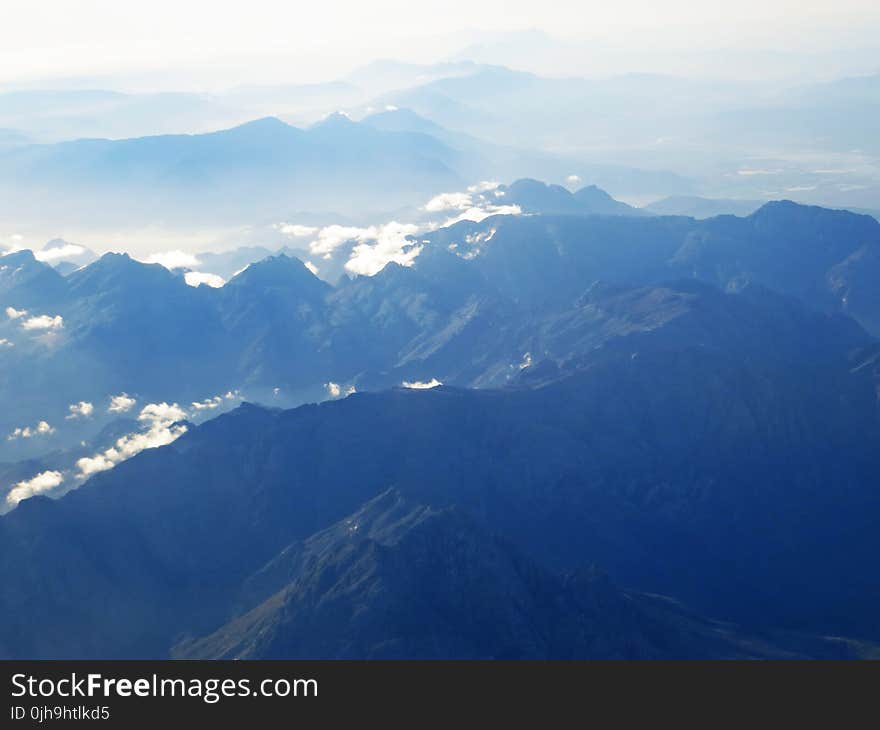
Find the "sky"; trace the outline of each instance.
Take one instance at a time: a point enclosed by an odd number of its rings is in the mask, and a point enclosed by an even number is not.
[[[113,1],[107,0],[4,0],[0,6],[0,84],[9,85],[70,76],[129,75],[129,82],[167,84],[167,75],[183,83],[196,78],[213,85],[242,81],[245,71],[251,81],[329,80],[372,58],[392,58],[425,62],[444,58],[469,45],[491,40],[493,34],[538,29],[583,47],[627,52],[728,49],[812,53],[870,46],[880,29],[880,5],[873,0],[754,0],[694,2],[690,0],[620,0],[614,3],[564,0],[451,0],[424,2],[397,0],[334,0],[307,3],[272,0]]]

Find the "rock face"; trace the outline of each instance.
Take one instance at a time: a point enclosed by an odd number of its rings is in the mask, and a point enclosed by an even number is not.
[[[735,621],[758,633],[780,629],[877,639],[878,579],[871,567],[880,542],[875,523],[880,514],[876,351],[864,333],[848,319],[812,313],[792,301],[753,287],[733,295],[692,283],[678,288],[592,292],[581,304],[591,356],[525,367],[513,385],[501,390],[395,389],[281,412],[248,405],[194,428],[169,447],[144,452],[57,501],[32,497],[0,520],[0,600],[7,620],[0,628],[0,645],[9,656],[163,656],[184,637],[215,636],[180,648],[181,653],[246,654],[252,642],[246,626],[293,624],[265,652],[299,651],[330,655],[381,654],[379,630],[363,645],[294,643],[319,617],[316,606],[333,605],[352,620],[355,605],[365,605],[364,619],[381,610],[371,594],[345,593],[346,576],[367,576],[397,603],[413,601],[432,570],[445,577],[444,592],[457,595],[484,583],[517,595],[525,607],[541,593],[530,580],[547,581],[547,594],[570,606],[564,575],[595,563],[626,588],[674,596],[699,614]],[[338,541],[347,517],[393,486],[409,507],[365,510],[372,542]],[[480,656],[513,651],[501,633],[485,646],[476,642],[466,603],[453,604],[461,654]],[[429,637],[442,629],[434,615],[424,637],[389,624],[388,635],[415,652],[429,654]],[[552,637],[536,630],[521,635],[523,655],[555,654]],[[561,607],[541,618],[537,626],[574,621]],[[711,651],[680,646],[681,655],[711,655]],[[493,557],[488,563],[464,558],[479,553]],[[644,642],[644,652],[659,651],[657,643]],[[494,614],[501,600],[485,598]],[[507,632],[520,619],[509,613]],[[609,638],[607,652],[623,650]],[[466,563],[474,573],[451,570]]]
[[[534,565],[503,540],[490,536],[456,508],[435,509],[411,504],[394,489],[372,500],[354,514],[303,542],[288,547],[249,581],[247,594],[287,583],[259,605],[203,639],[184,641],[173,650],[174,657],[190,659],[278,659],[296,657],[367,659],[650,659],[679,657],[706,658],[762,658],[803,656],[793,640],[785,647],[737,633],[733,627],[693,616],[670,601],[622,592],[593,570],[558,577]],[[855,649],[817,641],[812,651],[830,656],[856,655]]]

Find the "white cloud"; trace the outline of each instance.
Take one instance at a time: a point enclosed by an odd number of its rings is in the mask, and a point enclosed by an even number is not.
[[[523,359],[519,365],[519,369],[522,370],[528,368],[532,365],[533,361],[532,357],[530,352],[525,352]]]
[[[5,338],[0,338],[0,347],[13,347],[14,345],[12,342]]]
[[[198,287],[201,283],[213,288],[220,288],[225,284],[225,280],[220,276],[215,274],[203,272],[190,271],[184,274],[184,279],[186,284],[193,287]]]
[[[318,276],[320,270],[310,261],[304,261],[304,265],[313,275]]]
[[[15,428],[11,434],[7,438],[7,440],[15,440],[19,438],[31,438],[37,436],[50,435],[56,430],[47,422],[43,420],[33,427],[21,427]]]
[[[45,471],[40,473],[28,480],[24,480],[15,484],[6,497],[6,502],[10,508],[16,506],[24,499],[50,491],[59,486],[64,480],[62,473],[58,471]]]
[[[66,243],[59,246],[34,252],[34,257],[39,261],[46,263],[54,261],[77,257],[86,252],[85,248],[74,244]]]
[[[466,210],[474,205],[472,197],[469,193],[456,192],[452,193],[443,193],[432,198],[423,208],[429,212],[441,212],[449,210]]]
[[[201,262],[195,255],[179,250],[170,250],[172,251],[160,252],[149,255],[143,262],[150,264],[159,264],[170,270],[181,268],[193,268],[199,266]]]
[[[8,318],[13,320],[18,319],[28,314],[27,310],[18,310],[13,307],[9,306],[5,310],[6,314]]]
[[[392,261],[404,266],[410,266],[422,250],[422,245],[413,243],[408,237],[419,232],[419,227],[414,224],[404,224],[393,221],[377,228],[374,244],[361,243],[352,250],[352,255],[345,265],[345,269],[355,274],[371,276],[377,273]]]
[[[70,412],[66,419],[71,420],[92,415],[94,408],[93,404],[89,402],[81,401],[75,404],[72,404],[68,406]]]
[[[107,410],[108,413],[124,413],[129,411],[136,403],[136,399],[129,396],[125,393],[122,393],[118,395],[112,396],[110,404]]]
[[[494,181],[482,181],[479,183],[468,187],[468,192],[475,193],[481,193],[495,190],[500,186],[500,182]]]
[[[316,239],[309,244],[309,251],[317,255],[330,253],[344,243],[353,240],[362,241],[373,238],[377,235],[376,227],[361,228],[334,224],[323,228],[319,232]]]
[[[111,469],[117,463],[103,454],[97,454],[92,457],[83,457],[76,461],[76,467],[78,471],[77,477],[81,478],[87,478],[93,474]]]
[[[142,409],[137,420],[154,423],[171,423],[176,421],[185,420],[187,413],[176,403],[169,404],[165,402],[148,404]]]
[[[317,229],[317,234],[308,246],[310,253],[325,259],[332,259],[334,251],[347,242],[355,242],[345,267],[347,272],[357,275],[373,276],[391,262],[410,267],[421,252],[424,242],[418,243],[410,238],[421,231],[435,229],[440,225],[436,222],[421,225],[391,221],[385,224],[362,227],[331,225],[318,229],[294,226],[290,224],[277,224],[277,228],[290,235],[309,235]],[[492,215],[515,215],[523,212],[517,205],[497,205],[496,196],[500,183],[492,181],[484,181],[469,187],[467,192],[450,192],[437,195],[426,203],[422,210],[430,212],[451,211],[457,213],[442,224],[447,226],[465,220],[479,222]],[[310,261],[305,264],[316,276],[319,269]]]
[[[442,385],[442,382],[433,377],[430,381],[403,381],[402,385],[404,388],[413,389],[431,389]]]
[[[282,223],[275,226],[281,233],[290,237],[301,238],[311,236],[318,232],[319,228],[318,227],[308,226],[297,224]]]
[[[209,410],[213,410],[220,406],[223,400],[223,396],[217,396],[206,399],[200,402],[192,402],[192,406],[196,411]]]
[[[490,205],[486,204],[481,207],[475,206],[463,211],[457,216],[447,219],[442,226],[449,226],[462,221],[466,220],[474,222],[479,222],[493,215],[518,215],[522,213],[521,208],[517,205]]]
[[[164,402],[148,404],[141,411],[137,420],[149,425],[145,431],[132,433],[118,439],[114,446],[91,457],[83,457],[76,462],[77,474],[78,479],[84,479],[95,473],[110,469],[119,463],[134,456],[144,450],[170,444],[186,432],[187,428],[185,424],[177,423],[186,417],[185,411],[176,403],[170,404]]]
[[[38,316],[33,316],[25,320],[22,324],[22,328],[26,330],[57,330],[63,328],[64,324],[63,316],[57,315],[53,316],[49,315],[40,315]]]
[[[566,182],[572,185],[578,185],[581,181],[581,177],[575,174],[571,174],[566,177]]]
[[[344,387],[337,383],[331,381],[323,385],[330,398],[338,398],[343,396],[346,397],[356,392],[355,386],[351,385]]]

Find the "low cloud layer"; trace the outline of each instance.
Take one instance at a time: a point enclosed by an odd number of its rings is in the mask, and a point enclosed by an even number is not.
[[[346,397],[356,392],[355,386],[351,385],[344,386],[332,381],[324,384],[324,388],[330,399],[337,399],[342,397]]]
[[[36,259],[44,263],[52,263],[63,260],[76,258],[86,253],[86,249],[78,245],[64,242],[60,245],[33,252]]]
[[[201,263],[196,255],[180,250],[173,250],[151,254],[144,259],[144,263],[153,264],[159,264],[170,270],[185,268],[193,268],[198,267]]]
[[[291,238],[311,238],[307,246],[314,259],[305,265],[316,275],[321,271],[320,259],[331,259],[339,248],[346,244],[354,244],[344,267],[349,274],[373,276],[391,262],[409,267],[422,251],[423,244],[414,238],[421,232],[429,231],[465,220],[479,222],[492,215],[516,215],[522,212],[519,206],[502,204],[503,191],[499,190],[499,182],[485,181],[469,187],[465,192],[444,192],[430,199],[421,209],[420,223],[404,223],[396,221],[365,227],[331,225],[319,228],[288,223],[277,224],[276,229]],[[424,220],[425,216],[433,218],[436,213],[445,217],[441,220]]]
[[[225,285],[225,281],[221,276],[211,273],[195,271],[189,271],[184,274],[184,280],[188,286],[197,287],[203,284],[213,288],[219,288]]]
[[[44,494],[53,490],[60,486],[64,480],[63,474],[58,471],[51,470],[39,473],[30,479],[21,481],[15,484],[6,496],[6,508],[2,511],[7,511],[17,505],[23,500],[36,495]]]
[[[403,381],[402,386],[409,389],[431,389],[442,385],[442,382],[435,378],[428,381]]]
[[[149,403],[143,408],[138,416],[138,421],[145,425],[145,430],[127,435],[118,439],[113,446],[91,457],[83,457],[76,462],[77,478],[81,480],[99,472],[109,470],[119,463],[134,456],[144,450],[170,444],[188,430],[186,424],[180,422],[186,418],[186,411],[175,403]]]

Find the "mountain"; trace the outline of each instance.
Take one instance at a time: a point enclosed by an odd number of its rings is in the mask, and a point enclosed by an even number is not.
[[[511,625],[523,652],[549,655],[549,635],[531,626],[582,627],[564,605],[616,604],[620,591],[566,589],[565,574],[595,563],[629,591],[674,596],[693,612],[740,624],[736,637],[792,632],[877,639],[878,581],[870,566],[880,544],[875,526],[880,507],[874,486],[879,432],[875,373],[862,363],[874,344],[849,318],[811,312],[798,302],[753,287],[730,294],[690,283],[655,291],[596,293],[581,305],[584,320],[599,319],[578,360],[544,368],[539,351],[507,389],[393,389],[285,411],[246,406],[193,428],[169,446],[142,452],[56,501],[33,497],[0,519],[0,579],[3,583],[0,643],[6,656],[164,656],[173,645],[197,655],[301,651],[325,656],[392,655],[396,647],[423,653],[429,636],[463,636],[455,651],[467,656],[503,655]],[[398,601],[425,600],[423,577],[465,558],[472,573],[442,572],[438,588],[510,590],[534,622],[522,627],[511,608],[481,645],[473,628],[502,603],[486,597],[487,613],[468,609],[467,594],[436,607],[450,613],[448,635],[430,615],[414,630]],[[631,654],[665,650],[664,656],[731,656],[732,646],[677,643],[707,635],[709,623],[697,618],[677,640],[659,643],[680,612],[656,610],[661,636],[646,628],[638,600],[634,615],[595,616],[599,643],[560,642],[609,655],[622,650],[613,629],[622,620],[621,635],[642,628]],[[374,544],[341,542],[346,518],[392,486],[413,507],[395,515],[414,528],[397,539],[376,521]],[[363,634],[365,646],[347,645],[347,619],[360,604],[364,621],[388,617]],[[529,563],[560,606],[538,608]],[[415,529],[423,506],[440,513]],[[248,653],[260,627],[272,630]],[[296,637],[313,627],[314,643]],[[517,555],[527,556],[521,572],[514,570]],[[476,527],[458,521],[459,509]],[[317,605],[340,613],[314,613]],[[496,534],[513,548],[497,547]],[[384,593],[369,593],[370,580]]]
[[[458,168],[462,174],[470,179],[491,179],[508,180],[534,176],[552,180],[563,180],[574,174],[582,179],[594,181],[599,185],[611,188],[623,195],[644,195],[663,190],[663,194],[693,192],[694,180],[665,170],[645,168],[635,161],[632,165],[611,164],[593,160],[586,155],[556,150],[544,151],[527,144],[499,144],[496,133],[487,131],[484,136],[476,136],[460,131],[460,125],[443,126],[432,120],[436,111],[429,103],[427,116],[405,107],[390,105],[383,111],[365,114],[362,123],[385,131],[407,131],[427,134],[462,153]],[[442,99],[437,103],[446,104],[448,100]]]
[[[520,179],[508,186],[500,186],[495,193],[503,197],[504,204],[517,204],[525,213],[557,214],[643,215],[642,211],[619,201],[615,200],[607,193],[594,185],[586,186],[573,193],[560,185],[549,185],[534,179]]]
[[[3,363],[0,392],[9,406],[0,417],[0,432],[46,421],[54,426],[67,419],[69,403],[103,401],[120,392],[137,393],[149,402],[187,403],[240,389],[251,398],[289,406],[326,397],[325,383],[373,389],[432,379],[464,387],[499,387],[517,380],[525,363],[551,362],[565,371],[610,339],[672,323],[693,322],[689,335],[708,343],[741,329],[748,310],[736,310],[718,333],[695,317],[699,307],[715,308],[712,289],[756,293],[766,288],[796,298],[812,311],[850,316],[873,335],[880,333],[880,302],[875,285],[880,264],[880,223],[869,217],[781,202],[766,205],[748,218],[725,216],[699,221],[684,217],[609,215],[507,215],[466,222],[418,235],[423,248],[410,267],[391,263],[374,276],[344,277],[335,288],[318,279],[298,260],[281,254],[245,268],[220,289],[188,286],[181,274],[111,254],[65,277],[25,251],[5,257],[0,277],[5,306],[27,311],[52,329],[25,329],[24,318],[0,320]],[[82,436],[65,427],[52,436],[60,447],[72,447]],[[0,443],[3,460],[25,458],[11,443]],[[576,197],[562,190],[563,201]]]
[[[282,220],[295,211],[312,209],[332,213],[327,201],[346,200],[348,206],[361,214],[420,204],[442,189],[463,189],[464,183],[454,170],[457,154],[427,134],[385,132],[351,122],[336,114],[307,129],[299,129],[270,117],[222,131],[195,135],[172,135],[119,140],[87,139],[48,145],[28,145],[0,153],[0,188],[3,192],[2,215],[16,214],[18,220],[39,216],[55,224],[146,225],[162,219],[166,224],[208,224],[216,226]]]
[[[670,196],[648,204],[642,209],[658,215],[681,215],[701,219],[713,217],[720,215],[734,215],[742,217],[750,215],[763,205],[765,201],[748,200],[713,199],[696,196]]]
[[[65,276],[97,260],[98,256],[92,251],[85,247],[71,243],[63,239],[56,238],[47,242],[36,256],[40,260],[50,264],[60,273]]]
[[[815,309],[848,313],[871,332],[880,333],[880,323],[872,289],[858,277],[871,277],[875,272],[874,259],[880,249],[880,225],[873,217],[779,201],[767,204],[745,219],[727,215],[699,221],[678,217],[611,217],[495,216],[478,223],[462,222],[425,236],[432,243],[416,261],[414,268],[424,274],[435,260],[452,256],[466,256],[476,271],[517,301],[546,306],[575,301],[595,280],[625,285],[662,282],[677,278],[695,278],[722,288],[734,288],[750,281],[797,297]]]
[[[19,308],[34,307],[51,307],[56,305],[66,296],[66,285],[63,277],[48,264],[38,261],[32,252],[27,250],[4,254],[0,259],[0,294],[3,298],[4,307],[11,306]]]
[[[389,490],[369,501],[355,513],[302,542],[290,545],[246,583],[266,591],[271,584],[284,581],[283,586],[259,605],[203,639],[184,641],[173,650],[176,657],[190,659],[281,659],[295,657],[372,659],[637,659],[679,657],[730,658],[758,658],[794,656],[761,640],[738,636],[732,627],[699,619],[667,600],[622,592],[596,571],[586,570],[557,577],[522,556],[505,541],[491,535],[455,507],[438,509],[410,503],[397,491]],[[828,645],[829,655],[847,656],[847,648]]]

